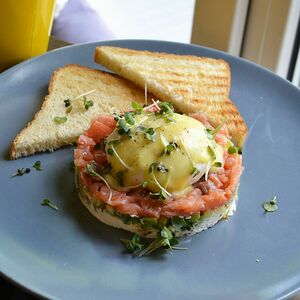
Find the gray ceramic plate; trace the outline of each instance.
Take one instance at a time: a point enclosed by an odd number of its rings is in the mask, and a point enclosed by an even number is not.
[[[299,195],[300,161],[299,157],[300,149],[299,133],[300,129],[300,93],[297,88],[268,71],[248,62],[217,51],[195,46],[157,41],[129,41],[127,40],[73,46],[60,49],[21,64],[0,75],[0,126],[1,130],[0,159],[0,177],[1,191],[0,214],[0,269],[2,274],[35,293],[51,298],[68,299],[236,299],[281,299],[292,295],[300,289],[300,200]],[[231,98],[244,116],[250,132],[244,150],[245,170],[241,179],[238,209],[235,215],[226,222],[221,222],[212,228],[183,242],[189,250],[170,253],[162,251],[148,257],[137,259],[125,254],[119,239],[130,235],[125,232],[110,228],[96,221],[73,196],[73,177],[69,170],[73,149],[67,148],[51,153],[46,153],[13,161],[7,160],[7,154],[12,140],[39,108],[46,92],[49,79],[53,70],[68,63],[75,63],[98,68],[93,62],[94,47],[101,44],[185,54],[224,58],[230,63],[232,74]],[[36,160],[41,160],[44,171],[34,171],[22,177],[10,178],[10,174],[20,167],[31,167]],[[276,195],[279,208],[277,212],[265,214],[260,204]],[[49,198],[59,206],[60,210],[56,211],[40,205],[43,198]]]

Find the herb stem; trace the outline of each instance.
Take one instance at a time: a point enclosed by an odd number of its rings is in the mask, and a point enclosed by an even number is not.
[[[158,186],[168,197],[172,197],[172,194],[170,193],[163,187],[162,186],[158,181],[154,173],[154,169],[152,167],[152,176],[155,182]]]
[[[92,164],[88,164],[86,168],[88,172],[91,176],[97,177],[103,181],[109,190],[109,196],[107,202],[108,204],[111,203],[112,195],[112,190],[105,178],[99,174],[95,171]]]
[[[110,145],[112,149],[114,152],[114,153],[119,160],[121,164],[125,167],[130,170],[131,169],[121,158],[114,147],[114,146],[111,142],[111,145]]]
[[[84,96],[86,96],[96,91],[96,89],[92,89],[94,90],[91,90],[79,95],[73,99],[73,101],[81,98]]]

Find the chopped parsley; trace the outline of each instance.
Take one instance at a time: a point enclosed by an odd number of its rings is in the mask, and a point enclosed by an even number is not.
[[[39,160],[35,162],[33,166],[33,169],[34,167],[37,171],[41,171],[42,170],[41,161],[40,162]]]
[[[272,200],[268,201],[265,201],[262,205],[262,206],[266,213],[267,212],[274,212],[278,209],[276,197],[275,195]]]
[[[63,117],[57,116],[53,118],[53,121],[57,124],[62,124],[66,122],[67,121],[67,117]]]
[[[29,168],[18,168],[16,172],[11,175],[11,177],[22,176],[25,174],[27,174],[32,170]]]
[[[48,199],[44,199],[41,203],[42,206],[47,206],[55,210],[56,210],[60,209]]]

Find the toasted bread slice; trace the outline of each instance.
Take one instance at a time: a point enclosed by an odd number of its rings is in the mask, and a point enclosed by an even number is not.
[[[144,51],[138,51],[129,49],[106,46],[101,46],[96,48],[94,58],[96,62],[115,72],[119,75],[143,87],[147,84],[148,90],[162,100],[171,102],[181,111],[185,113],[198,112],[205,112],[212,124],[216,126],[225,121],[230,131],[233,138],[239,146],[243,145],[247,132],[247,127],[234,104],[229,100],[230,82],[230,69],[228,64],[224,60],[201,57]]]
[[[92,118],[101,113],[121,112],[130,109],[132,100],[144,104],[144,91],[129,81],[112,74],[77,65],[68,65],[58,69],[53,74],[49,86],[49,95],[45,98],[40,111],[36,113],[33,120],[17,135],[12,144],[10,155],[11,159],[15,159],[22,156],[30,155],[36,152],[44,151],[48,150],[52,151],[62,146],[74,143],[77,139],[89,126]],[[93,105],[86,109],[84,105],[84,96],[74,101],[73,99],[87,92],[92,92],[86,95],[86,100],[93,100]],[[67,119],[64,123],[60,124],[54,121],[54,117],[66,117]],[[66,107],[64,100],[71,99],[72,106]]]

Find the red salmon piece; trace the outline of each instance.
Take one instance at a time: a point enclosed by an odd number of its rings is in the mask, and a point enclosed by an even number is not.
[[[162,201],[150,197],[148,192],[141,187],[127,193],[114,190],[110,191],[106,185],[99,179],[86,174],[85,168],[88,163],[94,163],[100,165],[106,164],[106,155],[104,150],[100,149],[95,150],[94,146],[109,135],[115,128],[116,122],[112,116],[102,115],[93,120],[90,128],[86,131],[85,135],[80,136],[78,140],[78,146],[74,153],[74,162],[80,173],[79,179],[81,184],[87,189],[95,201],[99,201],[110,205],[120,213],[141,217],[153,217],[157,218],[161,216],[169,217],[176,216],[187,216],[217,208],[225,204],[230,200],[236,189],[243,169],[242,164],[242,155],[238,154],[229,154],[224,150],[224,167],[219,168],[217,173],[210,173],[207,181],[200,181],[194,184],[192,190],[183,196]],[[225,149],[229,135],[227,127],[223,126],[215,137],[215,141]],[[205,115],[197,113],[189,115],[202,122],[208,128],[214,129],[209,123]],[[112,199],[108,202],[112,191]]]
[[[113,117],[114,116],[106,115],[101,115],[93,121],[90,127],[86,132],[85,135],[93,139],[95,143],[99,143],[102,139],[107,138],[113,130],[115,128],[116,122]]]

